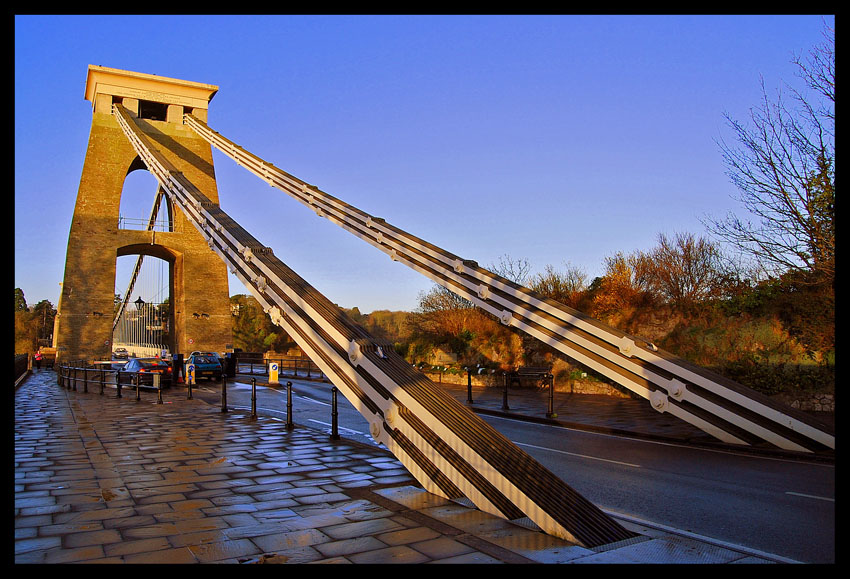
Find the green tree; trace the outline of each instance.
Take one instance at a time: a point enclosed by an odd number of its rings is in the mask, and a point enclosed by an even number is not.
[[[19,288],[15,288],[15,312],[21,311],[25,311],[28,309],[26,301],[23,290]]]
[[[270,350],[284,352],[294,345],[294,341],[280,328],[273,324],[269,315],[265,313],[257,300],[251,296],[240,294],[231,297],[232,326],[233,346],[249,352],[263,352]]]
[[[35,333],[38,341],[49,343],[52,337],[56,310],[50,301],[46,300],[42,300],[32,307],[32,314],[31,323],[36,329]]]

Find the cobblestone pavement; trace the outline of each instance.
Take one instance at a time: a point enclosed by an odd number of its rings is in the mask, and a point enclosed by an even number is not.
[[[37,370],[15,390],[14,501],[15,563],[234,563],[257,564],[286,563],[712,563],[768,562],[763,556],[622,522],[641,536],[628,542],[589,549],[531,530],[425,492],[394,457],[380,447],[329,439],[326,433],[299,425],[289,431],[282,420],[233,410],[227,412],[198,400],[188,400],[181,389],[164,390],[161,403],[156,395],[145,391],[140,400],[127,388],[120,399],[112,388],[68,389],[58,385],[53,370]]]

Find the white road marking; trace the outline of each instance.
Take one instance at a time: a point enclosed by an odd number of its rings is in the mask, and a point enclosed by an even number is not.
[[[640,468],[640,465],[631,463],[624,462],[581,454],[573,453],[556,449],[517,442],[512,441],[519,446],[523,446],[567,455],[617,464],[631,467]]]
[[[790,491],[786,491],[785,494],[821,500],[832,502],[836,500],[833,498],[831,498],[813,495],[795,492]]]

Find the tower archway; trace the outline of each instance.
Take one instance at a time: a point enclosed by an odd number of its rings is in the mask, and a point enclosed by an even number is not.
[[[215,86],[95,66],[89,66],[85,97],[93,104],[92,125],[68,241],[65,272],[54,331],[54,343],[59,361],[107,359],[111,356],[116,260],[119,255],[150,255],[169,261],[171,273],[171,299],[174,351],[184,353],[194,350],[224,351],[230,346],[231,336],[227,267],[212,251],[203,237],[180,212],[170,212],[168,231],[141,228],[131,229],[118,226],[126,178],[138,169],[146,169],[112,115],[112,103],[121,103],[136,116],[163,156],[193,181],[212,202],[219,202],[211,146],[183,124],[183,112],[187,110],[205,119],[210,100],[217,90]],[[149,198],[152,206],[157,190]],[[170,211],[170,203],[162,205]]]

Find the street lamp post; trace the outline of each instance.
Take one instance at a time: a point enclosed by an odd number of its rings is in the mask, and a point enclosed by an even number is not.
[[[146,342],[145,337],[143,333],[144,326],[144,322],[142,309],[145,303],[140,296],[134,303],[135,303],[137,309],[136,324],[136,338],[138,344],[145,344]]]

